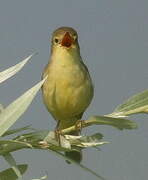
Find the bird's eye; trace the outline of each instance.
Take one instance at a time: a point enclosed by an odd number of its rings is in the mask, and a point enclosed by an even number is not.
[[[54,41],[56,43],[60,42],[59,41],[59,39],[55,38]]]

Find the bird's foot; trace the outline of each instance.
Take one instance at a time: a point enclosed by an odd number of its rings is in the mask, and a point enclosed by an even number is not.
[[[84,120],[78,120],[75,124],[75,128],[77,132],[81,133],[82,129],[84,125]]]
[[[59,144],[60,147],[61,145],[61,136],[62,134],[60,129],[56,129],[55,132],[55,139]]]

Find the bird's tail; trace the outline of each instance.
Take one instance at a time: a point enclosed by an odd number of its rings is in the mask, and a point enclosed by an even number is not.
[[[67,157],[72,160],[78,163],[80,163],[82,160],[82,152],[72,151],[71,152],[67,152],[65,153],[66,157]],[[69,164],[72,163],[68,160],[65,161]]]
[[[64,129],[72,126],[76,124],[79,120],[80,119],[81,119],[83,113],[79,114],[79,115],[74,117],[69,120],[68,118],[68,120],[58,121],[58,123],[57,128],[62,129]],[[67,157],[72,160],[78,163],[80,163],[82,160],[82,152],[79,148],[78,151],[65,152],[66,157]],[[68,135],[74,135],[76,136],[80,134],[80,131],[79,130],[77,131],[72,132]],[[66,162],[70,163],[71,162],[67,160]],[[63,122],[65,123],[62,123]]]

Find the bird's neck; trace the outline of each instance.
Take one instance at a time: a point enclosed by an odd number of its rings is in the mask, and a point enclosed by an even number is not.
[[[81,58],[79,49],[68,49],[60,48],[56,48],[52,51],[51,56],[51,60],[55,63],[61,65],[68,65],[77,63],[81,61]]]

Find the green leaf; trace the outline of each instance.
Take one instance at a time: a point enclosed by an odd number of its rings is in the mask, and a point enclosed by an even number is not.
[[[8,154],[3,155],[4,159],[6,160],[13,170],[17,176],[18,178],[22,178],[22,177],[21,173],[16,164],[16,162],[12,155],[10,153],[6,153]]]
[[[12,168],[10,168],[5,170],[1,172],[0,173],[0,180],[17,180],[18,178],[16,174],[15,173]],[[26,172],[28,165],[24,164],[20,165],[17,165],[18,168],[22,175],[23,174]]]
[[[20,128],[9,130],[5,132],[2,136],[2,137],[10,135],[21,132],[27,130],[32,130],[31,126],[29,125],[21,128]]]
[[[24,141],[20,142],[22,141],[12,140],[0,140],[0,155],[2,155],[18,150],[24,148],[32,148],[32,145],[28,142],[22,142]]]
[[[23,134],[20,135],[16,137],[12,140],[0,140],[0,155],[1,155],[11,152],[19,150],[25,148],[29,148],[44,149],[39,143],[41,140],[42,142],[45,137],[49,132],[49,130],[39,130],[41,131],[36,131],[31,133]]]
[[[32,133],[24,134],[15,138],[15,140],[0,140],[0,145],[1,149],[0,150],[0,155],[2,155],[8,152],[9,152],[24,148],[31,148],[30,145],[34,147],[32,148],[43,149],[45,148],[43,148],[40,146],[39,141],[41,141],[48,135],[49,131],[47,130],[43,130],[41,131],[34,132]],[[102,180],[104,180],[105,179],[98,174],[92,170],[88,168],[83,165],[76,162],[67,157],[59,151],[69,151],[69,149],[63,148],[59,146],[60,147],[50,144],[52,145],[48,148],[45,149],[54,153],[59,156],[65,158],[63,159],[70,161],[68,162],[74,163],[80,167],[84,170],[91,173],[97,177]],[[99,138],[98,139],[102,138],[102,135],[98,134],[95,138]],[[70,150],[73,151],[73,149]]]
[[[100,141],[100,138],[101,140],[103,136],[101,135],[103,134],[97,133],[95,134],[94,134],[90,136],[80,136],[64,135],[64,136],[70,143],[72,146],[77,146],[82,148],[93,147],[102,145],[107,143],[109,142],[104,141]]]
[[[92,117],[88,120],[93,121],[96,123],[94,124],[104,125],[108,125],[112,126],[121,130],[126,129],[133,129],[137,128],[137,124],[134,122],[133,121],[121,118],[116,118],[104,116],[94,116]]]
[[[5,70],[1,72],[0,73],[0,83],[4,82],[6,80],[14,75],[21,70],[26,63],[31,59],[34,54],[31,55],[26,58],[21,62]]]
[[[49,149],[57,151],[72,151],[72,149],[67,147],[67,148],[60,145],[58,141],[54,139],[52,139],[50,135],[50,138],[49,135],[52,131],[51,130],[49,134],[49,130],[39,130],[41,131],[37,131],[30,133],[24,134],[15,138],[16,141],[20,142],[29,143],[31,144],[33,148],[40,149],[44,149],[49,150]],[[49,139],[44,140],[47,135]]]
[[[27,109],[29,105],[30,105],[36,94],[39,90],[43,83],[44,83],[45,79],[43,80],[34,86],[26,92],[21,96],[18,98],[7,107],[4,109],[0,115],[0,136],[1,136],[15,123],[18,119]]]
[[[143,113],[148,113],[148,90],[146,90],[144,91],[139,93],[133,96],[126,100],[123,104],[119,105],[111,115],[115,117],[115,116],[117,117],[121,116],[119,117],[127,116],[132,114]]]
[[[23,134],[20,136],[18,136],[14,139],[20,141],[33,142],[37,142],[41,141],[48,135],[49,131],[50,130],[36,130],[36,131],[28,133]]]

